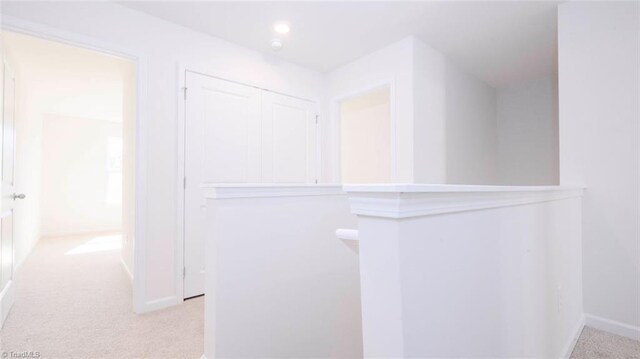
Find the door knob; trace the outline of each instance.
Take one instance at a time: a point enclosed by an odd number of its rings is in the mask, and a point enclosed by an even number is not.
[[[20,194],[15,194],[14,192],[13,197],[14,200],[19,199],[25,199],[26,197],[26,195],[22,193]]]

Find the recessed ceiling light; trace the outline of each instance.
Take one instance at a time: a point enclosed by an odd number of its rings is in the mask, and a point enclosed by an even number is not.
[[[277,33],[281,34],[285,34],[289,33],[290,29],[289,25],[288,24],[283,22],[279,22],[274,25],[274,31]]]
[[[271,47],[273,51],[278,51],[282,49],[283,45],[282,40],[276,38],[271,40]]]

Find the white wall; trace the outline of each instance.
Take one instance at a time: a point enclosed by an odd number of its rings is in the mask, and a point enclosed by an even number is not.
[[[406,349],[410,357],[519,357],[558,358],[575,337],[582,317],[582,302],[580,264],[580,199],[552,202],[443,216],[436,216],[424,221],[413,221],[405,233],[413,233],[404,245],[401,261],[408,264],[404,268],[403,285],[409,294],[403,300],[406,315],[405,332],[409,338]],[[464,318],[463,326],[452,318]],[[439,238],[448,240],[425,240]]]
[[[363,351],[366,358],[525,358],[565,358],[582,327],[581,230],[581,189],[498,187],[403,185],[360,186],[346,186],[353,212],[358,214],[359,246],[363,323]]]
[[[499,183],[506,185],[550,185],[559,184],[558,99],[557,74],[533,80],[526,83],[511,87],[499,89],[497,99]]]
[[[497,132],[496,109],[496,93],[494,89],[482,81],[459,68],[451,62],[446,62],[444,74],[446,86],[445,115],[446,145],[446,184],[497,184]]]
[[[582,313],[580,262],[580,199],[544,203],[433,217],[423,221],[411,221],[403,232],[409,234],[402,248],[403,277],[402,282],[407,294],[403,299],[405,316],[406,351],[410,357],[561,357],[564,349],[575,337]],[[452,318],[464,318],[464,326],[459,322]]]
[[[497,142],[496,97],[494,89],[458,67],[445,56],[416,38],[409,37],[332,71],[328,76],[328,91],[330,100],[344,99],[368,88],[375,87],[386,81],[391,83],[392,97],[391,110],[394,135],[392,162],[393,182],[422,183],[490,184],[497,182]],[[336,110],[330,114],[333,126],[338,128],[339,114]],[[334,166],[338,166],[339,158],[334,158]]]
[[[414,183],[485,184],[495,184],[497,176],[497,143],[496,100],[495,89],[463,70],[441,53],[416,38],[414,44],[414,149]]]
[[[295,195],[306,188],[299,187],[241,188],[241,198],[207,199],[207,268],[205,306],[205,355],[209,358],[362,358],[362,343],[358,254],[350,241],[337,239],[334,232],[339,228],[355,228],[357,218],[350,214],[348,200],[338,186],[331,190],[335,195],[313,193],[325,189],[310,186],[311,195]],[[248,193],[263,193],[259,196],[246,198]],[[280,197],[279,190],[289,194]]]
[[[340,132],[341,170],[342,183],[389,183],[391,178],[391,160],[390,156],[391,150],[390,145],[391,139],[390,116],[390,89],[386,87],[363,95],[346,100],[341,103],[341,110],[340,114],[341,124]]]
[[[414,111],[412,140],[413,146],[413,174],[412,183],[447,183],[447,125],[448,119],[446,109],[447,90],[446,69],[448,65],[448,61],[444,55],[415,38],[412,43],[413,47],[412,59],[414,68],[412,85],[413,97],[413,107]]]
[[[41,208],[42,213],[41,230],[43,236],[55,236],[79,233],[106,231],[119,231],[121,227],[122,187],[122,172],[109,174],[108,165],[109,140],[122,140],[122,123],[83,118],[50,115],[44,117],[42,135],[42,185]],[[118,182],[110,184],[114,180]]]
[[[640,339],[640,230],[638,226],[640,215],[639,121],[640,75],[640,4],[632,2],[570,2],[559,6],[558,26],[559,58],[560,183],[582,183],[587,186],[583,209],[583,260],[585,313],[599,318],[589,319],[586,323]]]
[[[148,146],[144,149],[147,193],[144,205],[145,209],[146,268],[136,268],[136,272],[145,274],[145,293],[138,293],[137,310],[162,307],[180,302],[176,283],[177,189],[177,105],[182,84],[178,84],[178,67],[180,63],[202,72],[251,84],[284,93],[312,99],[322,99],[323,82],[321,74],[279,60],[132,10],[110,2],[74,3],[51,3],[3,2],[2,7],[5,24],[8,16],[45,25],[61,31],[67,36],[85,43],[92,39],[116,50],[128,51],[142,57],[145,83],[139,83],[147,100],[144,108],[137,109],[144,115],[146,127],[138,135]]]

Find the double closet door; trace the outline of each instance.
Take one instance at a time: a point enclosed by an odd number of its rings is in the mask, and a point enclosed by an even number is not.
[[[316,179],[317,156],[316,121],[316,103],[229,81],[187,71],[186,78],[187,94],[185,112],[185,165],[184,264],[184,298],[204,294],[205,259],[203,254],[205,246],[205,211],[206,205],[201,185],[205,183],[230,184],[254,183],[295,184],[315,183]]]

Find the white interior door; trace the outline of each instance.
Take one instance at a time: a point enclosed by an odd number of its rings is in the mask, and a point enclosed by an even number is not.
[[[186,72],[186,85],[188,92],[185,108],[185,163],[184,264],[184,298],[204,294],[205,280],[205,219],[206,202],[201,187],[202,183],[315,183],[316,177],[317,149],[315,103],[200,74]]]
[[[262,91],[262,183],[296,183],[300,184],[316,182],[317,158],[316,103],[267,91]]]
[[[0,137],[1,161],[1,178],[2,194],[0,218],[0,327],[4,322],[14,301],[13,290],[14,250],[13,237],[14,203],[17,198],[24,197],[24,195],[15,196],[14,172],[15,152],[15,78],[5,63],[3,69],[3,90],[2,133]]]
[[[236,183],[259,182],[259,167],[260,90],[255,88],[198,74],[187,72],[186,79],[188,94],[186,102],[185,125],[185,233],[184,257],[185,265],[184,294],[185,298],[204,294],[205,259],[204,255],[205,241],[205,211],[206,205],[203,193],[200,187],[202,183]]]

